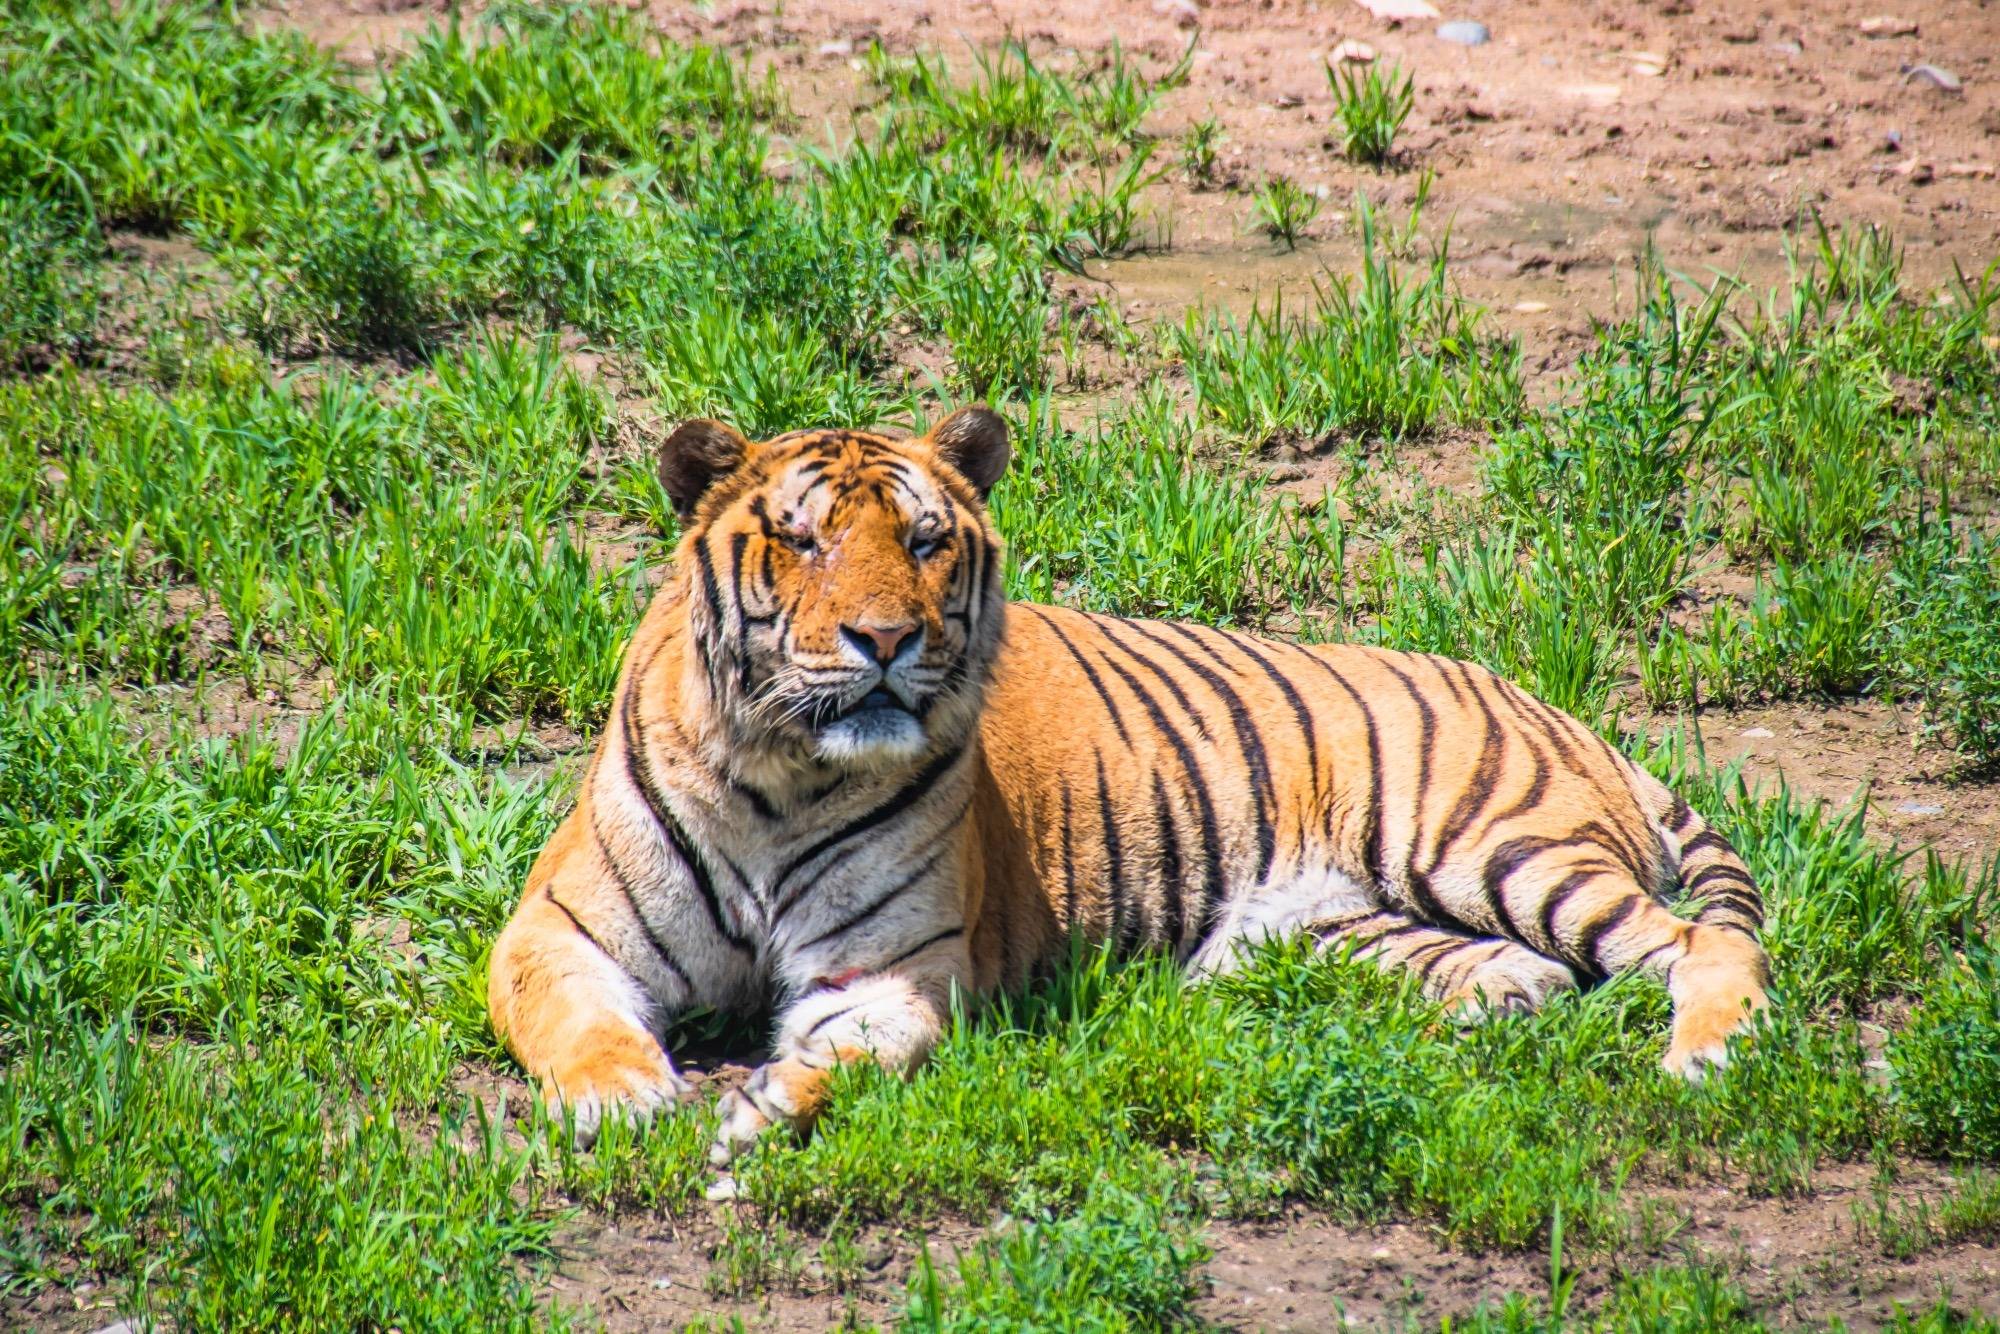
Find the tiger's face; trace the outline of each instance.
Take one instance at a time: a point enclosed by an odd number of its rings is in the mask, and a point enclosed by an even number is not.
[[[680,558],[690,580],[687,606],[710,692],[730,728],[732,745],[848,769],[904,764],[969,732],[999,634],[1003,593],[1001,548],[983,504],[1010,451],[1004,421],[982,408],[966,408],[920,439],[900,441],[852,430],[802,431],[754,444],[718,422],[688,422],[661,448],[660,477],[687,525]]]

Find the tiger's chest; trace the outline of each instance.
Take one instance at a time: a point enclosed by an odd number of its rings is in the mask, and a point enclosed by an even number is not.
[[[852,975],[906,935],[934,929],[943,918],[958,920],[959,876],[954,831],[967,812],[970,768],[956,752],[892,781],[845,780],[781,805],[750,788],[691,808],[683,821],[724,918],[745,947],[718,959],[712,990],[743,1006],[756,1006]]]

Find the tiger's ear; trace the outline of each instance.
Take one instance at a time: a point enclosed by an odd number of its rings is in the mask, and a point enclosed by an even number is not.
[[[680,424],[659,447],[658,476],[680,519],[690,519],[701,497],[714,481],[741,466],[750,451],[750,442],[730,426],[713,420],[697,419]]]
[[[927,438],[934,452],[972,484],[983,499],[1004,472],[1011,454],[1007,425],[1004,419],[983,405],[972,405],[957,410],[934,428]]]

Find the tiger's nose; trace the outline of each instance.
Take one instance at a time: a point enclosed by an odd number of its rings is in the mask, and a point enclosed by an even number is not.
[[[841,632],[848,642],[885,668],[893,661],[899,650],[918,632],[918,626],[910,621],[897,625],[841,625]]]

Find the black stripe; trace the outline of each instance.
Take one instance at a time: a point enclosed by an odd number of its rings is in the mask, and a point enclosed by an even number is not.
[[[1384,940],[1415,933],[1431,934],[1438,929],[1429,923],[1407,919],[1398,914],[1388,914],[1398,920],[1399,924],[1367,937],[1367,943],[1373,944]]]
[[[1275,810],[1279,804],[1262,735],[1241,698],[1221,677],[1167,639],[1151,632],[1143,624],[1096,616],[1099,626],[1122,625],[1169,653],[1191,671],[1203,679],[1228,712],[1241,754],[1249,774],[1249,785],[1256,809],[1256,833],[1259,861],[1254,881],[1261,882],[1268,877],[1276,856]]]
[[[943,941],[963,934],[963,926],[948,929],[929,937],[875,968],[875,973],[883,972],[914,957],[934,945]]]
[[[624,966],[610,950],[591,932],[571,909],[554,895],[552,888],[545,884],[543,893],[545,898],[564,915],[579,934],[610,961],[624,972]]]
[[[795,947],[794,952],[803,952],[847,932],[880,913],[888,904],[907,891],[933,870],[946,851],[946,847],[940,846],[910,874],[872,901],[846,921]]]
[[[1520,929],[1505,900],[1505,883],[1531,859],[1552,848],[1569,846],[1567,841],[1531,835],[1510,840],[1488,857],[1482,871],[1482,883],[1489,906],[1494,914],[1499,930],[1504,934],[1515,939],[1523,939]]]
[[[1466,664],[1454,664],[1465,675],[1466,683],[1485,721],[1485,741],[1473,774],[1440,827],[1426,874],[1436,873],[1449,850],[1490,802],[1506,757],[1506,736]]]
[[[1577,891],[1602,873],[1594,870],[1574,870],[1550,890],[1544,900],[1539,920],[1546,951],[1558,957],[1568,956],[1556,934],[1555,923],[1560,910]]]
[[[1702,888],[1713,880],[1724,879],[1738,881],[1748,889],[1755,890],[1755,881],[1746,871],[1739,867],[1727,864],[1717,863],[1702,868],[1691,878],[1684,881],[1681,887],[1684,894],[1691,895],[1698,893]]]
[[[1133,924],[1127,920],[1122,847],[1101,751],[1096,754],[1097,790],[1107,864],[1106,873],[1110,905],[1111,937],[1115,945],[1122,950],[1128,945]]]
[[[1415,867],[1416,849],[1422,835],[1423,811],[1429,787],[1436,732],[1436,718],[1432,706],[1408,675],[1384,658],[1381,664],[1403,686],[1419,715],[1421,740],[1412,819],[1411,845],[1406,862],[1406,879],[1414,904],[1420,914],[1434,920],[1442,920],[1448,917],[1430,887],[1428,880]]]
[[[1465,937],[1456,937],[1445,942],[1431,953],[1417,969],[1420,979],[1428,981],[1439,965],[1444,959],[1457,952],[1478,943],[1475,938]],[[1405,967],[1412,961],[1405,959]]]
[[[697,559],[704,596],[713,622],[712,629],[717,634],[726,633],[728,625],[727,612],[704,535],[693,544]],[[709,667],[712,682],[714,677],[714,663],[710,662]]]
[[[1599,959],[1599,951],[1605,938],[1628,920],[1637,909],[1642,897],[1634,893],[1622,897],[1617,906],[1587,925],[1578,939],[1576,951],[1600,976],[1607,972]]]
[[[838,1019],[847,1016],[867,1002],[857,1002],[831,1012],[823,1016],[807,1029],[802,1036],[802,1040],[815,1036],[822,1028]]]
[[[1317,800],[1320,777],[1316,728],[1310,709],[1289,678],[1277,668],[1250,637],[1226,630],[1211,631],[1223,637],[1259,667],[1287,700],[1302,735],[1307,753],[1311,792]],[[1192,638],[1196,638],[1187,627],[1175,626]]]
[[[1196,924],[1197,939],[1206,935],[1225,891],[1224,856],[1213,799],[1191,748],[1186,740],[1169,722],[1161,706],[1122,665],[1106,655],[1105,664],[1119,677],[1145,710],[1157,730],[1175,751],[1188,780],[1188,788],[1194,798],[1201,828],[1204,865],[1201,914]]]
[[[1120,738],[1130,748],[1131,740],[1120,711],[1094,667],[1088,662],[1070,639],[1055,622],[1046,616],[1041,618],[1081,669],[1106,709]]]
[[[907,810],[928,794],[966,752],[961,745],[936,757],[884,802],[837,830],[823,837],[788,862],[772,881],[774,895],[796,873],[831,848],[881,825]],[[795,902],[798,893],[784,897],[777,911],[780,915]]]
[[[1170,799],[1160,772],[1156,768],[1152,773],[1154,797],[1154,812],[1158,838],[1165,920],[1163,924],[1164,938],[1171,948],[1178,949],[1184,927],[1181,877],[1183,873],[1178,833]]]
[[[1540,723],[1545,737],[1553,746],[1564,767],[1573,771],[1579,767],[1578,753],[1569,734],[1570,719],[1528,692],[1503,679],[1503,687],[1514,697],[1514,701],[1524,714]]]
[[[733,949],[752,954],[750,943],[727,923],[708,868],[658,788],[643,742],[637,710],[639,677],[630,680],[621,709],[627,774],[648,808],[672,850],[686,868],[717,932]]]
[[[751,658],[749,642],[749,624],[747,616],[740,614],[744,609],[743,566],[749,538],[747,532],[737,531],[731,535],[730,552],[731,567],[730,584],[739,610],[737,636],[737,648],[739,679],[739,688],[747,693],[751,684]]]
[[[1678,835],[1694,819],[1694,813],[1686,801],[1678,794],[1672,794],[1672,804],[1664,822],[1669,831]]]
[[[1733,855],[1735,850],[1724,837],[1713,829],[1704,829],[1701,833],[1681,845],[1681,855],[1683,859],[1703,850],[1712,850]]]
[[[777,819],[779,813],[766,795],[753,786],[731,776],[726,780],[730,789],[749,803],[756,814],[767,821]]]
[[[1061,845],[1066,927],[1073,931],[1076,926],[1076,889],[1072,830],[1073,816],[1073,802],[1071,789],[1066,778],[1061,781],[1060,791],[1062,807],[1062,815],[1059,829]]]
[[[1362,717],[1366,733],[1369,774],[1368,806],[1362,829],[1363,868],[1370,884],[1380,888],[1383,884],[1382,873],[1385,831],[1382,816],[1384,773],[1379,728],[1372,709],[1356,688],[1339,672],[1318,654],[1302,646],[1293,646],[1330,677],[1347,695]],[[1330,820],[1333,803],[1328,803]]]
[[[591,832],[616,888],[623,897],[656,955],[665,968],[679,980],[683,987],[691,991],[692,987],[687,973],[655,930],[650,920],[641,909],[630,882],[598,827],[594,814],[591,820]]]

